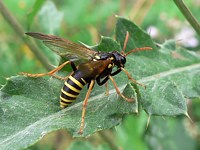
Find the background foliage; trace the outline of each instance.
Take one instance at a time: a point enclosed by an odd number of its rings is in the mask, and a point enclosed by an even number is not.
[[[26,31],[34,31],[55,34],[69,39],[73,41],[80,41],[90,45],[94,45],[100,41],[100,35],[113,37],[116,20],[114,16],[116,14],[128,17],[148,32],[157,43],[162,43],[167,39],[175,39],[181,45],[198,53],[199,47],[199,39],[188,23],[172,1],[133,1],[95,1],[87,0],[78,2],[73,0],[61,1],[47,1],[17,0],[19,1],[5,0],[4,3],[17,19]],[[159,117],[152,117],[147,131],[145,128],[148,117],[144,112],[137,116],[131,115],[124,118],[123,123],[112,130],[104,131],[94,135],[88,139],[74,139],[64,130],[60,130],[44,137],[43,140],[30,147],[30,149],[77,149],[77,147],[88,149],[93,149],[97,146],[100,149],[111,149],[116,147],[126,149],[167,149],[170,147],[174,149],[199,149],[200,134],[199,129],[199,99],[188,100],[188,111],[193,121],[192,124],[189,120],[182,116],[174,118],[168,118],[164,119]],[[3,86],[6,82],[5,77],[13,76],[22,71],[34,73],[41,72],[45,72],[46,70],[23,42],[0,15],[0,50],[0,67],[1,73],[0,82]],[[54,54],[49,52],[47,48],[38,43],[45,54],[53,65],[57,65],[58,61],[58,57]],[[191,9],[197,19],[200,19],[198,13],[199,5],[198,1],[186,1],[187,6]],[[193,81],[185,81],[183,77],[182,83],[197,84],[199,80]],[[170,46],[174,44],[166,44],[163,46]],[[189,90],[186,87],[184,95]],[[57,105],[54,103],[55,109],[57,109]],[[49,111],[54,110],[52,107]],[[158,103],[155,100],[155,105]]]

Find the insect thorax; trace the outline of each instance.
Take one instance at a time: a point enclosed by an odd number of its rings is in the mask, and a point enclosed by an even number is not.
[[[94,57],[93,56],[92,61],[105,60],[106,60],[110,59],[111,61],[111,62],[108,66],[108,68],[113,68],[115,66],[114,61],[115,58],[114,57],[112,53],[101,52],[97,52],[99,53],[96,53]]]
[[[125,56],[124,56],[120,53],[116,51],[113,51],[108,53],[104,52],[100,52],[96,53],[94,57],[93,56],[92,61],[105,60],[110,59],[112,63],[110,64],[109,64],[108,68],[112,68],[116,66],[119,67],[124,67],[125,63],[126,63],[126,59]]]

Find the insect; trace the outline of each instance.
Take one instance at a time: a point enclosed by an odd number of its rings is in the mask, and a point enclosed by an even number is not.
[[[51,71],[46,73],[37,74],[21,73],[22,74],[30,77],[34,77],[53,76],[61,80],[65,80],[63,88],[61,89],[60,100],[60,104],[61,108],[66,108],[70,104],[75,101],[80,92],[85,85],[88,84],[88,90],[86,94],[85,98],[83,102],[82,115],[81,122],[79,130],[79,134],[83,133],[86,112],[86,108],[90,94],[95,83],[96,82],[99,86],[106,84],[109,79],[111,80],[117,93],[125,100],[129,102],[135,101],[133,98],[128,98],[121,93],[113,77],[122,71],[126,74],[131,81],[142,86],[145,86],[139,83],[131,77],[131,76],[125,68],[126,58],[131,53],[144,50],[151,50],[151,47],[147,47],[137,48],[126,53],[125,51],[129,36],[129,32],[126,33],[126,35],[122,51],[119,53],[118,51],[106,52],[98,52],[91,49],[83,45],[72,42],[66,39],[62,38],[52,35],[47,35],[39,33],[30,32],[26,34],[32,37],[42,40],[45,45],[58,54],[62,57],[66,58],[70,61],[67,61]],[[54,74],[68,64],[70,64],[73,70],[73,72],[68,76],[63,78]],[[76,66],[74,62],[78,60],[85,60],[85,61]],[[115,70],[112,68],[116,68]]]

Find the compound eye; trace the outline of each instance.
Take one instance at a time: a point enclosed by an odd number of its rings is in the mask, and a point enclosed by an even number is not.
[[[126,58],[125,57],[121,57],[121,63],[124,64],[126,63]]]

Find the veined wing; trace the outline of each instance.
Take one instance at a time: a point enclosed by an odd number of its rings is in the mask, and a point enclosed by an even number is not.
[[[45,45],[62,57],[69,59],[69,60],[74,61],[81,59],[88,60],[92,58],[90,57],[93,57],[96,52],[96,51],[90,49],[83,45],[75,43],[66,39],[58,37],[58,36],[42,34],[43,33],[28,32],[26,34],[32,37],[42,40]]]

